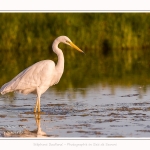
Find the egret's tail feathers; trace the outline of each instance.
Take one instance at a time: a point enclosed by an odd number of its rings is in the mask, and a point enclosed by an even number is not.
[[[11,87],[13,86],[9,85],[9,82],[5,84],[1,87],[0,92],[3,96],[5,94],[13,91]]]

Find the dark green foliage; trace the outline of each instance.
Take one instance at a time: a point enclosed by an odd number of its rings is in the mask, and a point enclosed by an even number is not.
[[[56,86],[60,89],[66,87],[86,87],[91,85],[100,83],[105,84],[124,85],[141,84],[150,85],[150,63],[149,58],[150,54],[149,50],[150,46],[150,13],[0,13],[0,61],[1,75],[0,86],[14,77],[14,76],[27,67],[36,62],[45,59],[51,59],[57,62],[57,57],[53,52],[51,46],[54,39],[62,34],[67,36],[87,54],[84,55],[61,43],[59,47],[63,50],[65,58],[65,71],[60,83]]]

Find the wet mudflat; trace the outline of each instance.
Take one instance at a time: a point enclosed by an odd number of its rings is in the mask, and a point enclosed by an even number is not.
[[[115,138],[132,137],[138,138],[145,137],[150,137],[150,87],[143,91],[144,87],[139,87],[137,86],[128,88],[124,87],[117,87],[113,88],[109,87],[97,86],[96,87],[72,89],[68,89],[64,92],[60,91],[60,92],[56,91],[54,88],[50,88],[46,93],[42,95],[41,100],[41,108],[42,112],[40,114],[36,113],[37,114],[33,113],[34,106],[35,104],[36,96],[31,94],[26,96],[17,93],[12,96],[8,95],[0,96],[0,137],[47,137],[51,138],[60,137],[89,137],[111,137]]]

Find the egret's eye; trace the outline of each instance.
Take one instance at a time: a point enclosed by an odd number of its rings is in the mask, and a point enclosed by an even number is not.
[[[65,42],[69,44],[71,42],[67,41]]]

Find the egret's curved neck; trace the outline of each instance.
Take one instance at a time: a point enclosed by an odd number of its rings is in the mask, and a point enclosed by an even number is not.
[[[58,61],[56,65],[56,69],[59,73],[63,73],[64,69],[64,56],[62,50],[58,48],[58,46],[60,42],[58,38],[53,42],[53,43],[52,47],[54,52],[56,53],[58,57]]]

